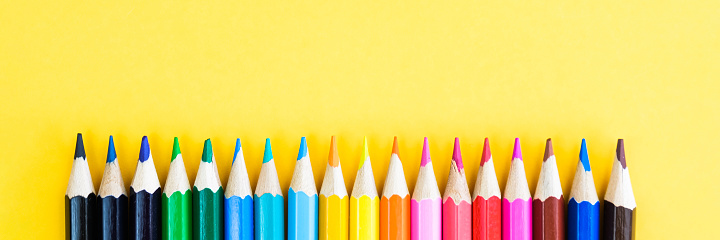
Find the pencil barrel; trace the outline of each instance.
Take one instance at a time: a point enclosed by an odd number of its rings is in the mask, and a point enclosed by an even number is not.
[[[515,199],[512,203],[507,199],[502,199],[502,219],[503,239],[514,240],[532,240],[532,204],[531,199],[523,200],[525,199]]]
[[[439,240],[442,236],[442,198],[436,198],[434,199],[423,199],[419,201],[414,199],[411,200],[411,240]]]
[[[127,239],[128,211],[128,197],[123,194],[118,197],[110,196],[98,198],[100,225],[100,239],[107,240],[122,240]]]
[[[225,220],[225,239],[230,240],[250,240],[254,239],[254,219],[253,198],[249,195],[242,198],[237,196],[233,196],[229,198],[225,198],[225,204],[224,208],[225,212],[224,216]]]
[[[335,194],[328,197],[321,194],[319,197],[319,239],[324,240],[348,240],[348,224],[349,202],[348,195],[341,198]]]
[[[605,200],[604,205],[604,239],[609,240],[630,240],[635,239],[634,229],[636,209],[629,209],[621,206],[617,206],[611,202]]]
[[[377,240],[379,237],[379,200],[378,196],[371,198],[368,196],[364,195],[359,198],[353,197],[350,198],[350,240]]]
[[[448,198],[443,204],[443,239],[448,240],[472,240],[472,208],[471,203],[464,201],[457,203],[451,198]]]
[[[532,208],[533,212],[533,239],[546,240],[565,240],[565,204],[564,199],[561,195],[560,199],[554,197],[550,197],[542,201],[538,199],[533,200],[533,204]]]
[[[193,192],[192,196],[193,202],[193,236],[195,240],[219,240],[223,239],[223,210],[224,196],[222,186],[215,192],[208,188],[200,190],[196,187],[193,187]]]
[[[486,200],[482,197],[477,197],[473,203],[473,240],[501,240],[501,202],[500,198],[496,196],[493,196]]]
[[[137,192],[131,187],[129,197],[129,229],[130,239],[139,240],[160,240],[161,216],[161,192],[160,188],[156,189],[153,193],[149,193],[144,190]]]
[[[92,193],[87,197],[78,196],[71,198],[65,197],[65,212],[66,240],[84,240],[97,239],[97,235],[95,223],[96,209],[96,195]]]
[[[318,240],[318,195],[314,194],[309,196],[304,192],[295,192],[291,187],[288,192],[288,240]]]
[[[568,234],[567,239],[572,240],[586,239],[595,240],[599,238],[599,201],[592,204],[587,201],[582,201],[579,203],[573,198],[571,198],[568,204],[568,213],[567,230]]]
[[[410,205],[410,196],[408,195],[402,197],[398,195],[392,195],[389,199],[386,197],[382,197],[380,201],[380,240],[410,240],[411,228],[410,218],[411,214]]]
[[[254,231],[256,240],[285,240],[284,211],[284,198],[280,195],[273,196],[272,194],[267,193],[260,196],[254,195],[254,224],[255,228]]]
[[[174,192],[169,197],[163,193],[162,200],[162,235],[163,239],[170,239],[187,240],[192,239],[192,192],[188,189],[183,193],[179,191]]]

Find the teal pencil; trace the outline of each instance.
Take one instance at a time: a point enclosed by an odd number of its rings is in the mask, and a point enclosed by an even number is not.
[[[281,240],[285,239],[284,224],[284,200],[279,182],[271,147],[269,137],[266,142],[263,162],[254,197],[254,212],[255,240]]]

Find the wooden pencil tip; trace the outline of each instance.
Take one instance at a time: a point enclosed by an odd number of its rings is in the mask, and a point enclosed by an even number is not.
[[[489,139],[485,137],[483,150],[482,154],[481,161],[480,165],[482,166],[492,158],[489,142]]]
[[[616,156],[621,165],[625,170],[627,168],[626,163],[625,153],[624,144],[624,140],[622,139],[618,139],[618,141],[616,151]]]
[[[545,150],[543,161],[547,161],[551,156],[554,156],[554,153],[552,143],[552,141],[549,137],[546,141],[546,145]]]
[[[337,149],[336,137],[334,136],[331,137],[331,142],[328,160],[329,165],[332,167],[336,167],[338,166],[340,161]]]
[[[86,155],[85,153],[83,140],[81,132],[77,134],[76,142],[76,146],[74,156],[74,158],[85,158],[86,160]]]
[[[464,168],[461,154],[459,138],[457,136],[455,139],[454,145],[453,154],[452,158],[455,162],[458,168],[458,170],[460,170]]]
[[[143,136],[141,144],[141,147],[139,156],[139,160],[140,162],[144,162],[148,160],[150,155],[150,149],[148,140],[147,136]]]

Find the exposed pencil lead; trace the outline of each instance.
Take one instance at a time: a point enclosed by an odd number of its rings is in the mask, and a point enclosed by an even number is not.
[[[270,140],[269,138],[266,138],[265,148],[264,152],[263,163],[266,163],[273,159],[273,157]]]
[[[458,171],[463,169],[464,168],[463,164],[462,159],[460,148],[459,138],[456,137],[455,139],[453,153],[452,159],[455,161],[458,168]]]
[[[109,138],[109,142],[107,158],[106,162],[109,163],[115,161],[117,158],[116,152],[114,144],[113,136],[111,135]]]
[[[150,155],[150,149],[147,136],[143,136],[141,146],[139,157],[139,161],[142,162],[144,162],[148,160]]]
[[[359,168],[363,168],[362,167],[367,159],[369,158],[369,154],[367,141],[367,137],[364,137],[364,151],[362,157],[360,161]]]
[[[551,138],[549,138],[546,140],[546,144],[545,151],[543,161],[547,161],[549,157],[554,156],[553,145],[552,147],[552,142]]]
[[[514,148],[513,155],[513,162],[515,159],[519,159],[522,160],[522,156],[520,142],[519,138],[515,138]]]
[[[236,159],[241,148],[241,142],[239,138],[238,139],[237,137],[236,142],[233,158],[233,164]]]
[[[392,153],[398,155],[399,158],[399,152],[398,141],[397,136],[394,137]]]
[[[328,161],[329,165],[333,167],[337,167],[339,165],[340,161],[337,149],[336,137],[332,135],[331,139],[331,143],[329,153]]]
[[[181,154],[179,143],[179,141],[178,137],[174,137],[174,140],[172,154],[171,162],[174,161],[177,157],[177,156]]]
[[[211,141],[209,138],[205,140],[204,145],[202,156],[202,160],[203,162],[212,163],[213,157],[213,151],[211,143]]]
[[[301,139],[301,141],[298,155],[297,160],[301,160],[304,157],[308,156],[308,149],[305,136],[304,138],[303,136]]]
[[[624,146],[624,140],[622,139],[618,139],[618,141],[616,151],[616,156],[621,165],[625,170],[627,168],[626,163],[625,153]]]
[[[491,152],[489,144],[489,139],[485,137],[483,150],[482,154],[481,161],[480,165],[482,166],[492,158]]]
[[[584,167],[585,171],[591,171],[591,167],[590,166],[588,153],[585,139],[582,139],[580,154],[580,160]]]
[[[424,166],[431,162],[432,162],[430,154],[428,139],[426,136],[424,139],[424,141],[422,154],[421,161],[421,166]]]
[[[77,136],[75,153],[74,154],[74,158],[82,158],[86,159],[86,155],[85,153],[82,135],[81,133],[78,133]]]

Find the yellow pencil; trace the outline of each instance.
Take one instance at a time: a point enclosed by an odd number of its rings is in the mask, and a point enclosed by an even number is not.
[[[372,168],[368,151],[367,138],[364,138],[364,153],[359,167],[350,202],[350,240],[379,240],[379,199],[375,184]]]
[[[333,136],[331,140],[330,152],[325,174],[319,197],[319,240],[348,240],[348,198],[336,145],[335,137]]]

